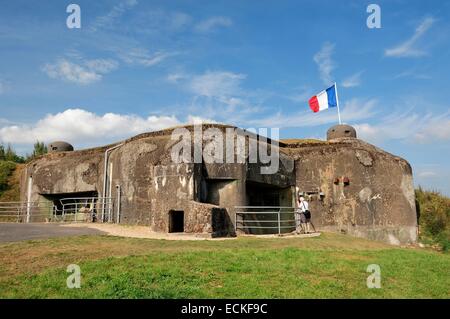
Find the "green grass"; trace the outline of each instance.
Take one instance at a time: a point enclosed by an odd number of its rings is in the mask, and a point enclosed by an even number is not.
[[[266,239],[244,238],[221,241],[173,241],[93,236],[36,241],[0,245],[0,297],[5,298],[317,298],[450,298],[450,255],[425,249],[397,248],[381,244],[334,234],[324,234],[318,238],[300,239],[286,238]],[[81,266],[82,280],[80,289],[67,289],[66,284],[66,268],[71,262]],[[378,264],[381,268],[381,289],[368,289],[366,285],[368,264]]]

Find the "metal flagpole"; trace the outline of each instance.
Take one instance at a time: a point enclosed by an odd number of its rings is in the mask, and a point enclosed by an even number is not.
[[[338,92],[337,88],[337,84],[335,81],[334,83],[336,94],[336,99],[338,112],[339,124],[339,125],[343,124],[341,122],[341,120],[339,105]]]

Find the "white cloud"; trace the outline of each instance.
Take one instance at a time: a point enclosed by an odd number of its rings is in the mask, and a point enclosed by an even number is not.
[[[427,17],[422,21],[416,29],[412,37],[404,42],[392,48],[385,50],[385,56],[392,57],[419,57],[427,54],[424,50],[416,48],[415,45],[424,35],[432,26],[436,20],[432,17]]]
[[[298,87],[300,88],[296,88],[292,93],[283,96],[283,97],[296,103],[304,103],[308,101],[314,94],[310,88],[308,87]]]
[[[216,16],[207,19],[198,23],[195,27],[195,31],[202,33],[208,33],[213,31],[220,27],[228,27],[232,26],[233,23],[231,19],[227,17],[220,16]]]
[[[229,97],[241,94],[241,90],[240,86],[242,81],[246,78],[247,75],[224,71],[208,71],[203,74],[194,76],[192,77],[188,86],[191,92],[195,94],[195,95],[208,97],[223,98]]]
[[[9,120],[4,118],[0,118],[0,126],[9,125],[15,124]]]
[[[142,65],[146,67],[153,66],[160,63],[169,57],[175,55],[175,53],[170,53],[159,51],[152,54],[145,49],[139,48],[135,48],[124,52],[126,51],[119,52],[119,57],[125,62],[129,64],[135,64]]]
[[[50,77],[56,79],[61,79],[66,81],[84,85],[92,83],[101,80],[103,75],[108,73],[117,68],[118,65],[116,61],[103,59],[89,60],[84,62],[80,65],[69,61],[65,59],[61,59],[53,64],[47,64],[41,69]]]
[[[193,95],[191,102],[186,109],[193,114],[200,114],[205,117],[237,125],[244,122],[250,116],[254,117],[262,108],[258,105],[260,100],[265,95],[259,92],[243,89],[242,85],[247,76],[243,74],[227,71],[218,70],[214,71],[209,71],[199,74],[173,73],[167,76],[167,81],[178,85]]]
[[[198,116],[189,115],[187,118],[187,123],[192,124],[212,123],[218,123],[218,122],[212,119],[205,118]]]
[[[188,76],[186,74],[179,72],[175,72],[177,73],[171,73],[167,75],[166,80],[171,83],[177,83],[187,78]]]
[[[448,113],[438,116],[433,116],[429,115],[424,117],[421,117],[418,122],[423,124],[423,128],[417,131],[415,135],[416,142],[425,143],[432,143],[438,140],[450,140],[450,113]]]
[[[254,119],[250,121],[251,125],[266,127],[277,127],[281,128],[292,127],[309,127],[334,123],[338,122],[337,108],[330,108],[330,109],[316,113],[312,113],[312,111],[305,111],[294,114],[286,114],[278,113],[270,117],[259,119]],[[345,103],[341,108],[341,116],[344,123],[349,123],[372,117],[375,113],[374,109],[376,108],[377,101],[373,99],[367,100],[363,100],[354,98]]]
[[[400,73],[394,76],[394,79],[405,78],[411,78],[419,80],[429,80],[433,78],[429,75],[424,73],[417,72],[416,70],[407,70],[405,71]]]
[[[341,83],[342,87],[348,88],[355,87],[359,86],[361,83],[361,75],[363,74],[363,70],[352,75],[347,78]]]
[[[427,178],[439,176],[438,175],[437,173],[433,171],[428,170],[426,171],[419,171],[417,174],[418,177],[423,178]]]
[[[96,114],[83,109],[76,108],[74,109],[68,109],[59,113],[47,115],[33,124],[14,124],[8,121],[0,124],[7,125],[0,128],[0,141],[4,143],[9,143],[17,145],[31,145],[38,140],[46,143],[57,140],[63,140],[75,145],[84,146],[95,146],[102,145],[130,137],[145,132],[160,130],[185,123],[194,124],[192,123],[213,122],[215,121],[199,116],[188,115],[184,121],[179,120],[177,117],[173,116],[154,115],[146,117],[113,113],[108,113],[101,115]]]
[[[89,60],[85,62],[85,64],[88,69],[98,73],[106,74],[114,70],[118,67],[118,63],[117,62],[113,60],[101,59],[96,59],[94,60]]]
[[[449,113],[441,115],[435,115],[429,114],[424,116],[409,111],[401,114],[395,113],[383,118],[379,123],[373,124],[364,123],[354,125],[357,130],[359,137],[370,142],[377,143],[387,140],[401,140],[416,143],[431,144],[440,141],[450,140],[450,117]]]
[[[141,34],[148,36],[166,36],[175,32],[182,32],[188,29],[188,28],[192,23],[192,17],[184,12],[176,11],[169,11],[161,9],[152,8],[147,10],[143,8],[144,9],[133,12],[133,15],[129,17],[128,23],[121,25],[121,31]]]
[[[318,65],[319,69],[319,74],[321,79],[325,85],[332,84],[333,80],[331,73],[335,68],[335,64],[333,60],[332,61],[332,56],[334,52],[335,45],[326,41],[322,46],[321,50],[315,54],[313,58],[314,62]]]
[[[93,24],[90,28],[93,32],[101,28],[107,27],[111,27],[113,21],[122,16],[125,12],[133,7],[138,4],[137,0],[124,0],[118,4],[113,7],[106,15],[96,18]]]
[[[35,123],[30,125],[23,124],[19,125],[10,125],[0,128],[0,141],[5,143],[20,144],[31,144],[38,140],[46,142],[57,140],[63,140],[73,143],[86,144],[86,140],[90,146],[97,145],[106,141],[110,142],[144,132],[157,130],[180,124],[181,122],[173,116],[150,116],[145,118],[135,115],[125,115],[114,113],[108,113],[100,115],[81,109],[68,109],[64,111],[56,114],[49,114]]]

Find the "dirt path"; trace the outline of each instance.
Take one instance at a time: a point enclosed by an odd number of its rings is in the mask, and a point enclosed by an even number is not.
[[[108,235],[124,237],[139,238],[159,239],[174,240],[202,240],[213,239],[207,234],[197,234],[175,233],[159,233],[151,231],[149,226],[137,226],[125,225],[94,223],[75,223],[73,224],[67,224],[61,225],[62,227],[73,228],[88,228],[94,230],[100,231]],[[233,239],[231,238],[217,238],[220,239]]]
[[[78,227],[85,228],[85,227],[98,230],[110,235],[115,236],[137,238],[163,239],[168,240],[232,240],[237,237],[231,237],[211,238],[209,234],[199,234],[177,233],[162,233],[152,232],[148,226],[135,226],[111,224],[89,223],[80,223],[78,224],[67,224],[62,226],[67,227]],[[293,237],[302,238],[315,237],[320,236],[319,232],[314,234],[288,235],[283,235],[283,237],[291,236]],[[258,237],[265,238],[275,238],[279,236],[275,235],[258,235]],[[243,235],[246,237],[255,237],[251,235]]]
[[[173,240],[211,240],[215,241],[222,240],[234,240],[236,237],[211,238],[209,234],[168,233],[160,233],[151,231],[149,226],[137,226],[110,224],[92,223],[68,223],[64,224],[48,223],[32,223],[28,224],[20,223],[0,223],[0,242],[13,242],[27,240],[42,239],[60,237],[88,235],[105,235],[134,238],[158,239]],[[317,234],[301,235],[283,235],[283,237],[293,237],[302,238],[319,236],[321,234]],[[276,238],[276,235],[257,235],[261,238]],[[241,237],[255,237],[251,235],[244,235]]]

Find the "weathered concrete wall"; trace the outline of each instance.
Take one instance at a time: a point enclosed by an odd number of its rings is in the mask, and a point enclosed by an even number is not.
[[[200,200],[203,202],[210,203],[218,206],[224,208],[227,212],[232,223],[234,224],[235,218],[235,206],[245,206],[245,180],[236,179],[236,180],[208,180],[204,180],[206,196],[204,200]]]
[[[171,139],[171,130],[156,132],[143,134],[125,141],[121,146],[109,153],[107,190],[111,189],[111,196],[117,199],[118,194],[116,186],[120,186],[121,223],[150,225],[154,231],[168,232],[169,228],[169,211],[184,211],[185,232],[204,232],[213,235],[234,233],[235,206],[246,206],[251,202],[249,198],[259,192],[264,202],[275,192],[280,206],[290,206],[293,202],[294,186],[298,187],[300,192],[308,192],[315,226],[320,229],[334,231],[396,243],[415,242],[417,225],[411,167],[406,161],[352,137],[323,142],[292,144],[280,144],[280,155],[279,170],[273,174],[261,174],[262,162],[249,163],[248,148],[244,151],[244,163],[202,163],[194,164],[194,146],[188,163],[173,163],[171,156],[172,146],[177,142]],[[29,177],[32,176],[31,201],[47,200],[56,195],[62,196],[86,192],[95,192],[101,197],[103,192],[104,158],[105,147],[88,150],[48,154],[28,164],[21,181],[21,198],[26,202]],[[225,148],[225,141],[214,140],[213,144]],[[218,130],[224,132],[228,126],[217,125]],[[189,132],[193,132],[193,127],[186,127]],[[206,124],[203,129],[215,126]],[[235,144],[234,153],[239,153]]]
[[[386,241],[394,244],[415,242],[417,238],[417,223],[411,167],[406,161],[383,151],[371,145],[356,139],[342,139],[313,145],[304,145],[296,149],[292,153],[296,160],[296,175],[298,191],[310,193],[309,197],[312,214],[312,220],[315,226],[320,229],[347,233],[357,236]],[[319,192],[324,192],[322,199]]]
[[[101,182],[98,177],[102,173],[101,159],[102,149],[97,149],[74,153],[72,152],[54,153],[48,154],[28,164],[22,174],[20,190],[21,201],[28,201],[36,203],[32,206],[39,204],[40,208],[31,209],[31,221],[41,222],[50,218],[52,214],[51,206],[53,203],[48,196],[52,195],[72,197],[76,197],[81,193],[86,193],[97,192],[101,186]],[[31,195],[28,199],[28,186],[31,180]]]
[[[120,202],[121,212],[120,219],[121,223],[150,225],[154,231],[168,232],[169,214],[171,210],[184,211],[186,223],[185,232],[234,233],[234,207],[247,204],[245,188],[248,169],[248,163],[232,164],[201,164],[185,163],[175,164],[171,157],[171,148],[177,141],[171,140],[170,131],[162,131],[131,138],[109,153],[107,172],[106,197],[114,197],[115,205],[120,188]],[[101,197],[103,193],[104,173],[104,153],[109,146],[81,151],[48,154],[30,163],[27,176],[33,177],[31,202],[65,195],[71,197],[82,192],[95,192]],[[265,182],[286,185],[286,175],[272,174]],[[23,176],[22,198],[27,201],[27,177]],[[222,222],[217,222],[213,231],[212,227],[212,217]],[[225,131],[226,126],[220,126],[219,131]],[[225,148],[226,142],[217,143]],[[199,212],[204,213],[204,219],[200,218]],[[208,201],[217,204],[210,207]],[[292,171],[289,180],[293,183]],[[113,209],[113,217],[115,218],[116,208]],[[192,151],[191,163],[194,160]],[[253,169],[258,169],[257,163]],[[222,214],[220,219],[217,214]],[[216,212],[215,218],[212,212]],[[226,227],[225,230],[218,227]]]
[[[102,174],[102,169],[100,164],[102,163],[101,152],[89,152],[75,153],[69,152],[67,153],[59,153],[49,154],[29,164],[24,172],[27,177],[32,177],[33,181],[32,196],[31,200],[37,200],[40,194],[58,194],[76,192],[84,192],[95,191],[99,186],[98,176]],[[21,185],[21,197],[24,201],[27,196],[27,185]]]

